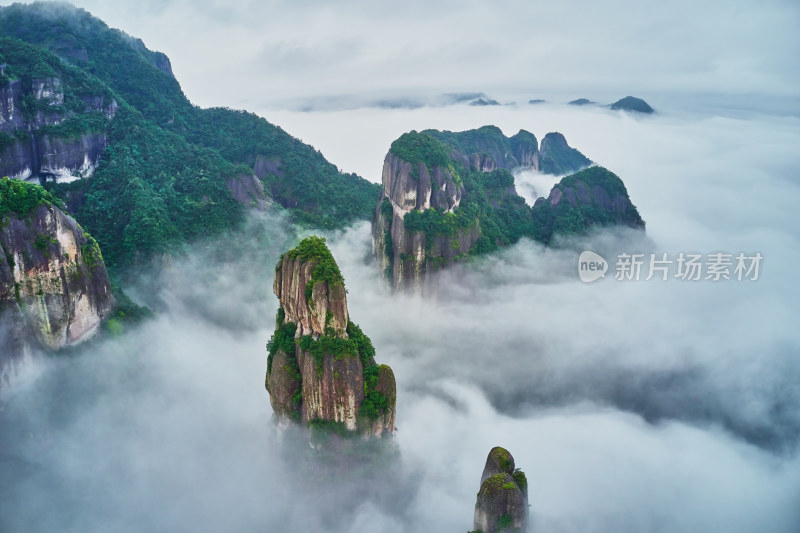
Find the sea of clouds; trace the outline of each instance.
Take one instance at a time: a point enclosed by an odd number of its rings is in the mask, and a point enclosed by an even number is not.
[[[158,310],[156,318],[116,339],[101,341],[74,355],[39,358],[37,375],[0,399],[0,531],[466,531],[471,529],[474,503],[486,454],[496,444],[508,448],[528,477],[533,531],[554,532],[668,531],[795,532],[800,526],[800,349],[797,267],[800,262],[800,232],[795,211],[800,199],[800,118],[776,114],[712,113],[649,102],[661,112],[651,118],[557,105],[478,108],[463,106],[409,110],[367,109],[307,113],[284,111],[267,117],[315,146],[341,168],[379,182],[383,158],[392,140],[408,129],[466,129],[496,123],[509,136],[524,127],[541,139],[548,131],[561,131],[574,148],[621,176],[647,224],[647,236],[629,231],[601,231],[548,249],[526,239],[498,253],[443,272],[432,295],[392,294],[372,261],[369,223],[325,235],[345,277],[350,315],[372,339],[379,361],[392,365],[398,384],[396,459],[390,467],[333,477],[307,463],[304,437],[276,430],[264,385],[267,340],[272,332],[277,301],[271,290],[274,264],[301,237],[278,212],[255,216],[242,231],[200,245],[129,291]],[[614,280],[616,255],[623,253],[762,253],[758,281]],[[606,278],[587,285],[577,278],[577,253],[588,248],[610,262]],[[517,188],[529,201],[546,194],[556,179],[528,172],[517,174]]]

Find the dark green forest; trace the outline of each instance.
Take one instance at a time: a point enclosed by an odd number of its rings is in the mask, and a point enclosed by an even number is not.
[[[314,149],[264,119],[250,113],[222,108],[202,109],[191,104],[172,75],[165,55],[148,50],[142,42],[92,17],[88,12],[65,4],[11,5],[0,10],[0,63],[7,63],[0,85],[19,79],[25,89],[35,79],[59,78],[64,92],[64,106],[46,111],[60,113],[65,119],[56,126],[41,127],[35,134],[68,137],[99,131],[107,135],[108,145],[92,178],[48,187],[54,195],[63,198],[72,215],[96,237],[111,268],[137,264],[152,255],[199,237],[209,236],[236,226],[244,217],[245,208],[235,201],[226,184],[244,175],[257,174],[272,201],[288,210],[294,222],[321,228],[339,228],[360,219],[368,219],[380,194],[380,187],[354,174],[342,173]],[[101,97],[117,101],[118,107],[112,120],[97,112],[86,112],[86,99]],[[1,149],[30,133],[0,134]],[[37,111],[35,99],[28,97],[23,109],[27,119]],[[256,173],[258,160],[271,163]]]

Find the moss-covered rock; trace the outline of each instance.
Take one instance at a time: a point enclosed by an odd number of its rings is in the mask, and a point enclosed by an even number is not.
[[[6,324],[11,324],[11,335],[0,332],[0,382],[10,380],[20,359],[24,359],[31,349],[56,350],[79,343],[93,335],[114,306],[110,281],[97,243],[73,219],[62,212],[53,198],[41,186],[0,178],[0,312]]]
[[[521,470],[515,469],[514,460],[510,453],[502,447],[495,447],[489,453],[482,476],[474,513],[474,529],[486,533],[492,533],[502,531],[526,531],[528,512],[527,479]]]
[[[276,264],[274,290],[280,302],[275,331],[267,346],[268,352],[266,385],[274,412],[279,419],[293,419],[309,427],[313,425],[317,434],[329,427],[355,434],[379,436],[394,432],[396,389],[393,373],[389,367],[375,363],[375,350],[370,340],[357,325],[349,321],[344,279],[323,238],[313,236],[305,239],[295,248],[285,253]]]

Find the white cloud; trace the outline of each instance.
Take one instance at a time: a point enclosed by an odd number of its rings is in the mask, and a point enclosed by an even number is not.
[[[496,123],[509,135],[524,127],[538,135],[560,130],[572,145],[621,176],[648,225],[648,238],[610,231],[552,250],[527,242],[447,273],[435,299],[391,294],[369,261],[369,231],[365,223],[328,237],[346,280],[350,312],[397,374],[400,469],[369,477],[316,478],[291,447],[302,447],[291,433],[279,438],[272,431],[264,380],[267,341],[277,303],[270,289],[276,257],[295,239],[280,218],[265,218],[236,237],[196,249],[159,282],[166,307],[159,318],[120,340],[102,343],[79,357],[43,359],[43,374],[0,403],[0,529],[35,531],[248,530],[408,531],[469,529],[483,461],[492,445],[506,445],[529,476],[535,525],[542,531],[797,531],[800,488],[800,379],[796,267],[800,262],[800,241],[795,212],[800,199],[800,125],[797,117],[735,109],[721,113],[666,97],[650,101],[661,113],[645,120],[600,109],[576,109],[562,105],[268,113],[270,119],[315,146],[340,167],[377,181],[388,143],[408,129],[463,129]],[[659,6],[653,20],[636,3],[621,19],[589,4],[567,11],[555,4],[508,3],[487,12],[487,4],[415,4],[387,18],[377,3],[347,4],[338,14],[315,3],[244,3],[226,11],[219,2],[187,10],[188,3],[174,2],[165,7],[97,6],[96,13],[168,53],[191,98],[206,105],[288,98],[282,91],[308,80],[307,94],[331,94],[341,89],[312,79],[314,69],[334,68],[312,62],[274,84],[251,66],[259,52],[273,45],[300,54],[330,53],[334,67],[359,64],[358,76],[344,69],[341,92],[356,92],[367,77],[371,88],[389,90],[399,76],[431,75],[421,55],[418,73],[407,63],[391,72],[396,51],[423,50],[420,35],[446,48],[451,59],[478,42],[509,43],[501,66],[465,64],[447,71],[456,87],[500,73],[498,87],[556,78],[564,94],[609,86],[621,97],[635,73],[645,87],[669,79],[668,88],[784,91],[796,84],[797,68],[784,68],[797,38],[786,30],[798,16],[794,3],[712,7],[685,17],[680,6]],[[618,250],[763,252],[762,278],[756,282],[658,282],[581,284],[574,275],[576,251],[585,247],[609,254]],[[562,72],[530,69],[522,59],[558,56]],[[324,48],[328,43],[344,43],[345,52]],[[609,50],[618,69],[607,71]],[[383,22],[362,31],[366,20]]]
[[[510,0],[501,2],[407,2],[402,4],[353,0],[346,2],[191,2],[176,0],[169,3],[83,0],[75,2],[109,23],[143,39],[149,47],[169,54],[179,80],[192,101],[203,106],[280,107],[299,98],[315,101],[334,95],[406,94],[417,92],[488,91],[529,93],[529,97],[570,95],[609,99],[633,93],[646,96],[661,92],[680,94],[691,92],[789,98],[795,112],[800,72],[794,59],[800,38],[795,30],[800,20],[800,10],[795,2],[715,2],[700,4],[684,1],[647,6],[628,0],[601,3],[585,1],[546,4]]]

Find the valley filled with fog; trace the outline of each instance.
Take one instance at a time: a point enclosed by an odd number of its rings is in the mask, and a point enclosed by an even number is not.
[[[278,211],[254,216],[242,231],[194,247],[157,277],[145,271],[128,292],[157,309],[156,317],[121,337],[93,344],[70,355],[41,357],[29,378],[3,394],[0,415],[0,523],[11,530],[94,531],[468,531],[486,453],[493,445],[505,446],[528,476],[533,530],[559,532],[662,531],[794,532],[800,528],[800,351],[797,267],[800,262],[800,233],[795,212],[800,199],[800,118],[756,112],[716,113],[652,102],[660,114],[643,118],[599,108],[575,108],[557,104],[478,107],[461,106],[302,112],[263,110],[263,116],[316,147],[341,169],[379,182],[382,162],[391,141],[409,129],[466,129],[494,123],[508,136],[524,127],[540,139],[549,131],[563,132],[571,145],[621,177],[647,225],[646,236],[630,230],[599,231],[548,249],[528,240],[440,274],[434,295],[392,294],[371,258],[371,235],[367,221],[325,236],[345,278],[351,318],[371,337],[379,359],[391,365],[398,381],[396,459],[385,471],[329,477],[304,464],[303,437],[276,430],[265,386],[266,349],[278,303],[271,289],[275,263],[301,236]],[[757,281],[614,280],[613,264],[605,279],[585,285],[577,277],[577,255],[591,249],[610,259],[621,253],[761,253],[764,257]],[[547,194],[555,179],[530,172],[516,176],[517,190],[529,201]]]

